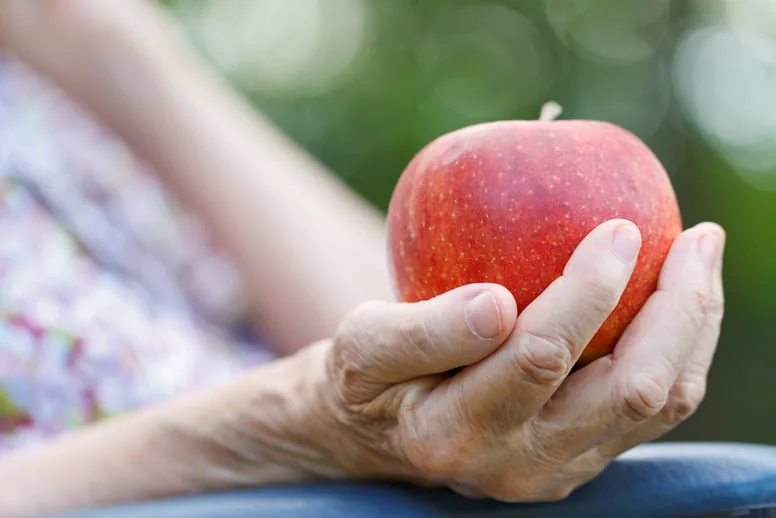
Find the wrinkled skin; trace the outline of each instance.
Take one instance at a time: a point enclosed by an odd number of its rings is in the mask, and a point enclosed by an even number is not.
[[[296,443],[289,451],[304,451],[302,468],[309,477],[398,479],[426,485],[447,486],[465,495],[515,502],[559,500],[596,475],[619,454],[643,442],[657,438],[690,416],[704,397],[706,378],[718,340],[723,310],[721,272],[724,232],[708,222],[681,233],[669,252],[656,290],[623,335],[613,353],[571,372],[583,348],[615,306],[631,275],[641,238],[635,226],[620,219],[603,223],[584,239],[567,264],[562,276],[520,313],[506,288],[490,284],[467,285],[421,303],[367,303],[349,314],[334,339],[321,342],[300,354],[307,404],[293,406],[305,425],[292,427],[300,432],[278,438]]]
[[[614,352],[572,373],[570,367],[615,303],[633,266],[628,253],[610,253],[616,223],[608,223],[583,242],[559,278],[528,306],[518,308],[508,291],[496,285],[466,285],[419,304],[370,303],[352,311],[334,337],[212,390],[70,434],[61,441],[2,461],[0,471],[3,489],[0,516],[38,515],[88,505],[108,504],[246,486],[294,482],[311,478],[388,478],[449,487],[469,496],[490,496],[511,502],[559,499],[597,473],[621,451],[658,436],[688,417],[701,402],[722,319],[721,251],[723,236],[720,228],[706,223],[679,236],[664,265],[658,288],[619,341]],[[85,97],[105,91],[105,106],[118,106],[114,90],[89,90],[90,79],[104,79],[98,68],[70,66],[92,63],[93,54],[72,49],[95,49],[112,70],[149,70],[143,56],[175,57],[163,40],[143,31],[134,15],[115,16],[121,6],[143,5],[138,1],[119,2],[95,13],[90,8],[106,3],[82,1],[36,2],[23,0],[0,3],[27,16],[12,27],[3,22],[0,39],[10,43],[14,36],[35,35],[23,55]],[[488,294],[467,311],[465,303],[484,292]],[[305,320],[305,312],[288,312],[294,319]],[[165,158],[172,148],[161,145]]]

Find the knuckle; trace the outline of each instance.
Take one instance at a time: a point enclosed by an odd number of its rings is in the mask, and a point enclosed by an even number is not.
[[[513,356],[513,361],[518,372],[522,372],[532,382],[539,385],[554,385],[563,379],[572,367],[572,345],[569,339],[565,338],[562,333],[551,335],[544,335],[537,333],[524,333],[519,340]]]
[[[590,280],[582,287],[588,301],[590,301],[589,309],[594,312],[596,317],[602,318],[606,318],[619,301],[620,295],[620,291],[615,280],[607,281],[602,278],[596,278]]]
[[[725,309],[725,302],[724,295],[720,293],[710,293],[703,301],[703,306],[706,313],[708,315],[716,321],[721,320]]]
[[[329,357],[327,368],[328,376],[331,381],[333,395],[335,400],[340,406],[347,407],[364,402],[359,389],[362,385],[363,373],[359,360],[354,350],[349,348],[340,349]]]
[[[711,296],[708,292],[701,289],[687,290],[679,293],[676,303],[679,314],[695,329],[699,329],[702,325],[708,312],[708,308],[712,307]]]
[[[658,375],[653,372],[645,371],[626,380],[620,400],[618,404],[622,413],[627,419],[640,423],[658,415],[666,405],[670,389],[666,383],[662,381],[663,377]]]
[[[329,378],[332,382],[335,399],[342,406],[351,406],[363,402],[364,377],[365,349],[379,341],[379,326],[375,325],[385,303],[373,301],[361,304],[344,318],[333,340],[331,352],[327,360],[326,370]]]
[[[712,295],[710,291],[705,289],[698,289],[694,291],[695,303],[695,307],[697,307],[699,311],[697,311],[703,315],[709,313],[714,305],[714,301]]]
[[[665,411],[667,415],[667,421],[671,424],[679,424],[692,416],[701,404],[705,397],[706,391],[706,379],[700,378],[695,380],[679,381],[672,390]]]
[[[412,346],[414,350],[420,353],[432,351],[441,346],[439,338],[426,317],[419,320],[403,321],[397,324],[398,337],[401,342]]]

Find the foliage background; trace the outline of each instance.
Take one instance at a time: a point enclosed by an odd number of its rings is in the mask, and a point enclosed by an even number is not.
[[[663,161],[675,185],[687,227],[701,220],[718,220],[729,231],[725,277],[728,309],[720,349],[711,376],[707,400],[695,416],[668,439],[755,441],[776,444],[776,168],[776,31],[776,2],[765,0],[642,0],[626,2],[615,0],[171,0],[165,2],[193,42],[214,65],[263,112],[370,201],[384,209],[397,178],[410,158],[432,138],[462,126],[487,120],[535,118],[543,101],[553,99],[565,106],[563,117],[607,120],[622,125],[646,141]]]

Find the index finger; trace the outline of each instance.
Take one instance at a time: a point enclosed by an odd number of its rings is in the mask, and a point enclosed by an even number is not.
[[[713,349],[716,339],[716,325],[710,325],[711,336],[702,336],[707,315],[714,305],[712,274],[714,258],[721,245],[721,232],[714,226],[703,224],[682,233],[674,243],[662,269],[658,288],[628,328],[612,354],[595,361],[571,376],[546,408],[535,417],[535,427],[549,429],[561,428],[568,431],[575,440],[562,443],[552,438],[552,434],[543,434],[552,444],[547,448],[560,452],[567,458],[632,431],[661,412],[668,399],[671,388],[701,339],[707,340],[702,349]]]
[[[617,304],[631,276],[641,244],[641,237],[636,225],[624,220],[611,220],[594,229],[580,244],[570,259],[561,277],[555,281],[519,315],[513,335],[500,349],[484,361],[465,369],[439,388],[444,398],[460,398],[456,403],[457,407],[466,409],[470,417],[487,422],[508,420],[513,424],[521,422],[536,413],[552,395],[569,373],[584,349]]]

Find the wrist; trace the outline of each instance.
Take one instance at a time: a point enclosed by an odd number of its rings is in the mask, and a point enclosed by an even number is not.
[[[204,463],[204,480],[198,482],[197,491],[208,491],[329,479],[341,479],[350,475],[339,458],[336,444],[341,441],[334,417],[325,402],[326,382],[325,356],[328,343],[321,342],[305,349],[296,354],[251,371],[221,387],[192,399],[190,409],[175,419],[173,436],[181,437]]]

